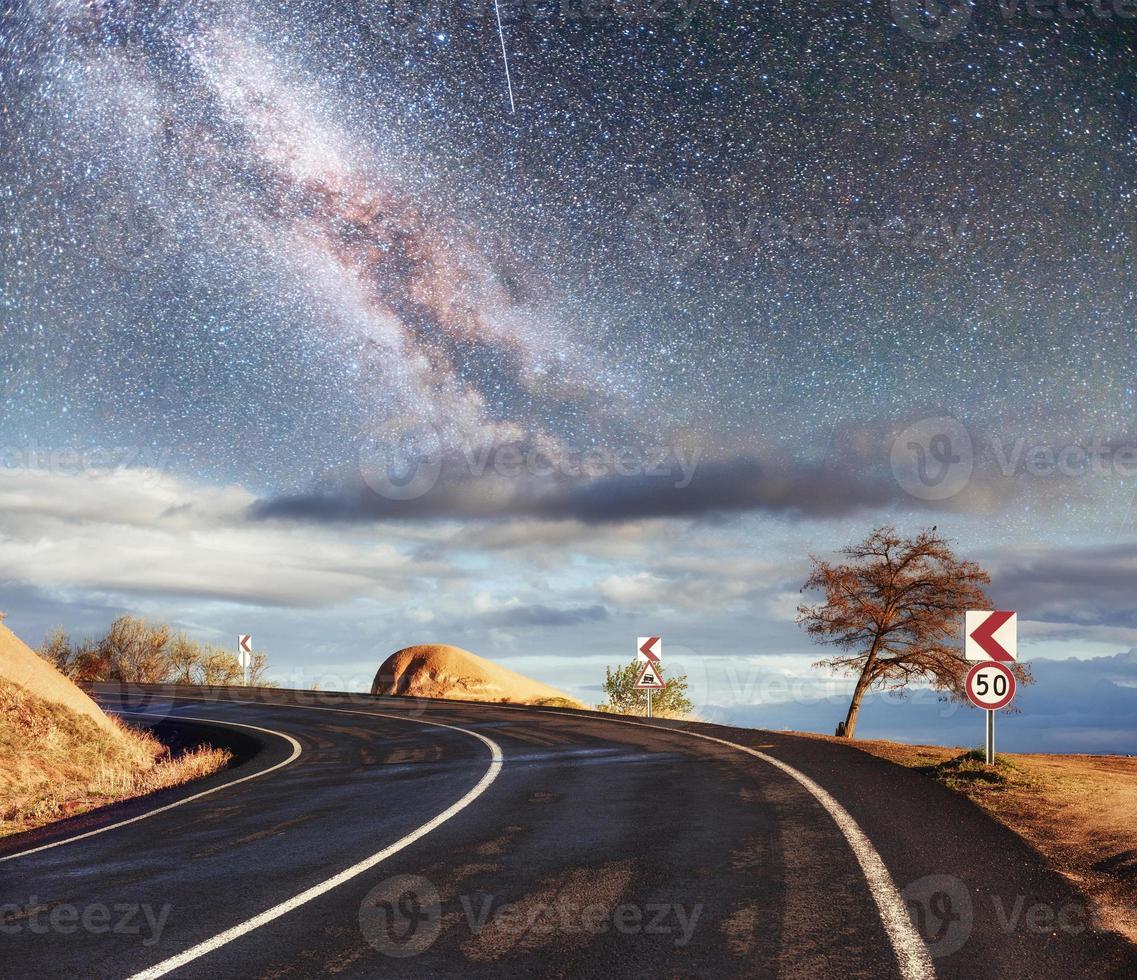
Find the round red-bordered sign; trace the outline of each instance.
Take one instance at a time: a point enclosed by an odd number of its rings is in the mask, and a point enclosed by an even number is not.
[[[984,661],[976,664],[970,669],[966,679],[966,692],[970,701],[977,707],[989,710],[996,710],[1004,707],[1012,701],[1016,692],[1016,680],[1011,670],[999,661]]]

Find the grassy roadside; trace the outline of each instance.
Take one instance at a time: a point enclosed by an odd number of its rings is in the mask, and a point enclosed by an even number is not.
[[[938,746],[907,745],[888,741],[847,741],[826,736],[808,736],[847,743],[860,750],[921,772],[968,798],[1027,841],[1056,870],[1072,881],[1098,906],[1103,922],[1137,943],[1137,759],[1119,756],[997,754],[995,766],[986,766],[982,751]]]
[[[229,764],[230,752],[203,746],[174,758],[162,744],[150,734],[115,721],[116,732],[105,731],[89,719],[60,704],[37,697],[22,686],[0,678],[0,838],[113,803],[191,781],[213,773]]]

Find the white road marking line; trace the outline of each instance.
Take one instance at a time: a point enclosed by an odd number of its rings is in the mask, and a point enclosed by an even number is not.
[[[426,823],[387,847],[330,878],[267,910],[146,970],[133,975],[129,980],[152,980],[163,976],[277,919],[371,869],[389,857],[416,842],[470,805],[493,783],[502,768],[504,759],[500,746],[493,740],[477,732],[457,726],[382,713],[301,705],[284,705],[253,701],[235,701],[225,700],[226,704],[253,704],[269,707],[288,707],[309,710],[323,710],[399,720],[456,731],[476,738],[490,749],[491,764],[477,784],[460,799]]]
[[[877,907],[904,980],[936,980],[934,964],[926,944],[913,925],[904,902],[884,862],[867,836],[852,817],[831,794],[803,773],[779,759],[757,750],[723,739],[700,733],[621,719],[588,715],[589,719],[646,728],[654,731],[685,735],[724,745],[755,757],[783,771],[803,786],[833,818],[857,859]],[[545,714],[555,714],[580,719],[580,714],[563,711],[541,711]],[[512,710],[526,710],[518,706],[501,705]]]
[[[183,720],[218,724],[248,729],[279,737],[291,743],[292,751],[288,758],[264,770],[242,777],[125,820],[57,841],[5,856],[0,856],[0,863],[27,856],[99,835],[152,817],[229,788],[266,775],[292,763],[303,753],[300,743],[290,736],[284,733],[251,725],[213,719],[193,718],[186,716],[173,716]],[[134,717],[172,717],[164,714],[133,712]]]
[[[923,939],[913,926],[905,904],[878,852],[854,819],[831,794],[799,770],[770,755],[729,741],[693,732],[682,733],[722,744],[750,754],[776,767],[797,781],[816,798],[834,820],[849,844],[861,868],[896,956],[901,975],[906,980],[934,980],[936,974],[930,953]]]
[[[770,755],[727,740],[695,732],[615,718],[565,711],[543,710],[537,713],[641,727],[655,731],[689,736],[724,745],[760,759],[784,772],[804,787],[832,817],[848,843],[861,868],[896,957],[903,980],[935,980],[936,974],[927,946],[912,924],[905,905],[880,855],[851,815],[828,792],[802,772]],[[266,704],[277,707],[294,707],[373,716],[377,713],[317,706],[270,704],[272,702],[216,700],[182,695],[181,700],[199,700],[213,703]],[[474,706],[527,712],[525,707],[513,705],[492,705],[473,702],[452,702],[455,707]],[[476,732],[468,733],[492,745],[497,745]],[[129,979],[163,975],[145,973]],[[401,717],[390,715],[378,715],[382,717]],[[441,725],[435,722],[421,723]]]

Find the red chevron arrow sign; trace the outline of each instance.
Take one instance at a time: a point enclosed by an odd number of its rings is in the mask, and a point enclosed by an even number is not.
[[[965,659],[971,661],[989,660],[1004,663],[1013,663],[1017,657],[1017,614],[1012,611],[970,611],[965,611]]]
[[[654,664],[661,662],[662,654],[662,648],[661,637],[657,636],[651,637],[637,637],[637,660]]]
[[[251,635],[242,634],[238,636],[238,644],[239,652],[246,653],[251,653]]]

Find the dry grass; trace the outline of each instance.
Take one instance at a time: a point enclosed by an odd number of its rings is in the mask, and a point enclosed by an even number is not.
[[[117,734],[107,733],[90,720],[59,704],[41,699],[19,685],[0,679],[0,837],[32,829],[47,823],[212,774],[229,763],[231,753],[205,746],[172,758],[168,749],[150,734],[116,722]]]
[[[955,791],[960,792],[1027,841],[1051,867],[1067,877],[1097,905],[1103,922],[1137,943],[1137,799],[1137,759],[1117,756],[997,754],[995,766],[987,766],[981,750],[899,744],[894,742],[857,740],[846,744],[904,766],[918,769]],[[812,736],[842,743],[830,736]]]

